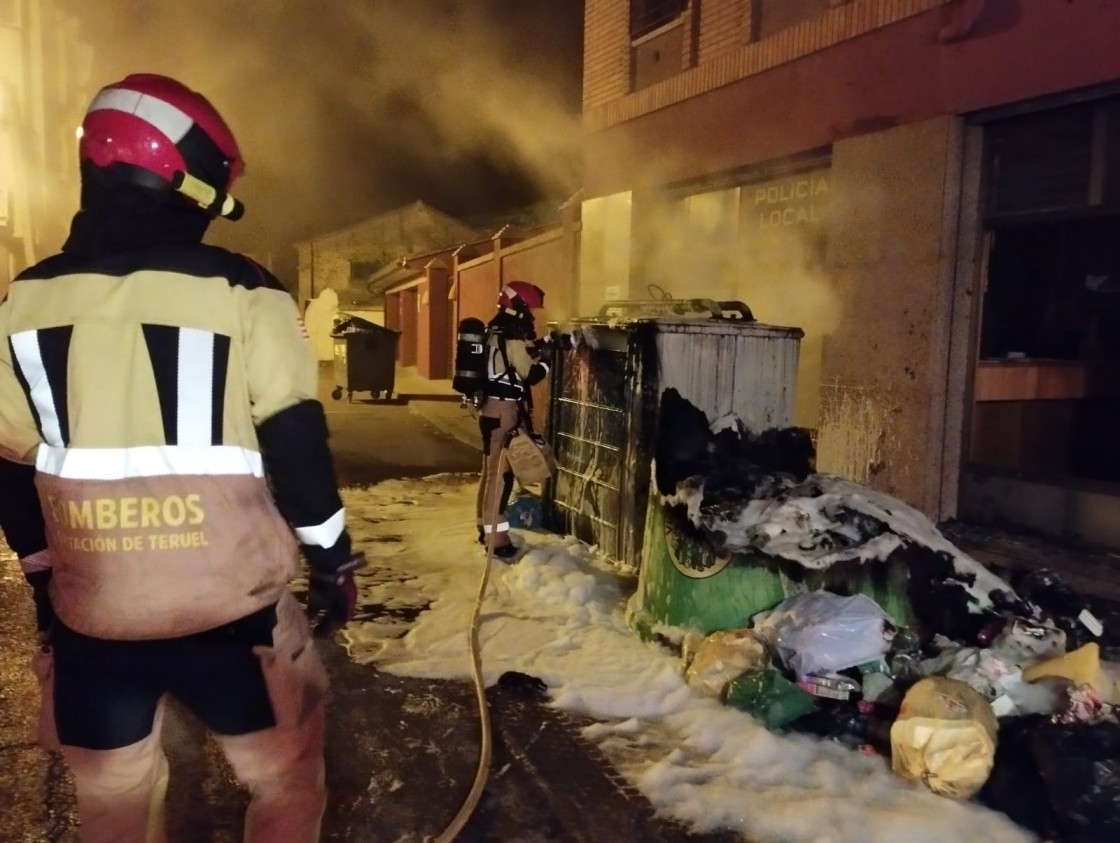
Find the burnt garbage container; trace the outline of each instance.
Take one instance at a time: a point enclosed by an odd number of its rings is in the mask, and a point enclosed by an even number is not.
[[[350,316],[338,323],[332,332],[333,346],[333,366],[335,386],[331,394],[333,399],[339,400],[345,390],[349,402],[355,392],[370,392],[373,399],[381,397],[387,400],[391,398],[395,385],[395,372],[399,332],[357,317]]]

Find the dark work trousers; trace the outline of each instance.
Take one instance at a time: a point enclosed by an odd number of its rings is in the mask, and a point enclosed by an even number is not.
[[[312,641],[304,610],[289,593],[276,604],[216,629],[172,639],[108,640],[86,636],[56,623],[51,633],[53,664],[40,674],[40,680],[51,685],[57,740],[75,780],[83,843],[149,843],[163,840],[163,804],[167,783],[167,763],[159,743],[165,697],[175,697],[217,736],[236,776],[252,795],[245,822],[245,839],[261,843],[315,843],[326,801],[323,764],[323,717],[327,678]]]
[[[0,529],[12,550],[21,558],[28,556],[43,550],[46,546],[45,534],[39,498],[34,484],[35,466],[16,463],[0,458]]]
[[[482,529],[484,538],[488,540],[493,532],[493,545],[495,549],[510,546],[509,524],[505,514],[512,491],[514,476],[504,453],[504,448],[507,437],[518,424],[520,405],[518,401],[487,398],[481,408],[479,420],[484,459],[476,502],[476,524]]]

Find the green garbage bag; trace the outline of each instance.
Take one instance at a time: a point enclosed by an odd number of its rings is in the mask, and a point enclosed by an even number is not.
[[[732,680],[727,686],[724,697],[725,704],[745,712],[761,722],[769,730],[780,729],[802,716],[815,710],[815,699],[772,667],[759,672],[747,672]]]

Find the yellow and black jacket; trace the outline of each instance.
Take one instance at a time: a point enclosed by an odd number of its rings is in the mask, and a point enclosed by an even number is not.
[[[317,368],[293,299],[267,271],[243,256],[143,225],[129,235],[81,237],[80,213],[67,249],[18,275],[0,307],[0,454],[35,463],[53,570],[50,589],[55,611],[64,625],[90,636],[119,639],[175,637],[216,627],[275,602],[297,570],[297,537],[312,564],[331,571],[349,557],[349,541],[328,447],[325,419],[316,395]]]

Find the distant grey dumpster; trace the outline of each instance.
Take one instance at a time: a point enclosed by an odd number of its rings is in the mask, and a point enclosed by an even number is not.
[[[369,391],[374,399],[382,397],[387,400],[391,398],[394,389],[397,348],[400,332],[376,324],[352,315],[339,324],[332,333],[334,344],[333,366],[335,386],[331,394],[335,400],[341,399],[344,390],[347,394],[347,400],[352,401],[353,392]]]

